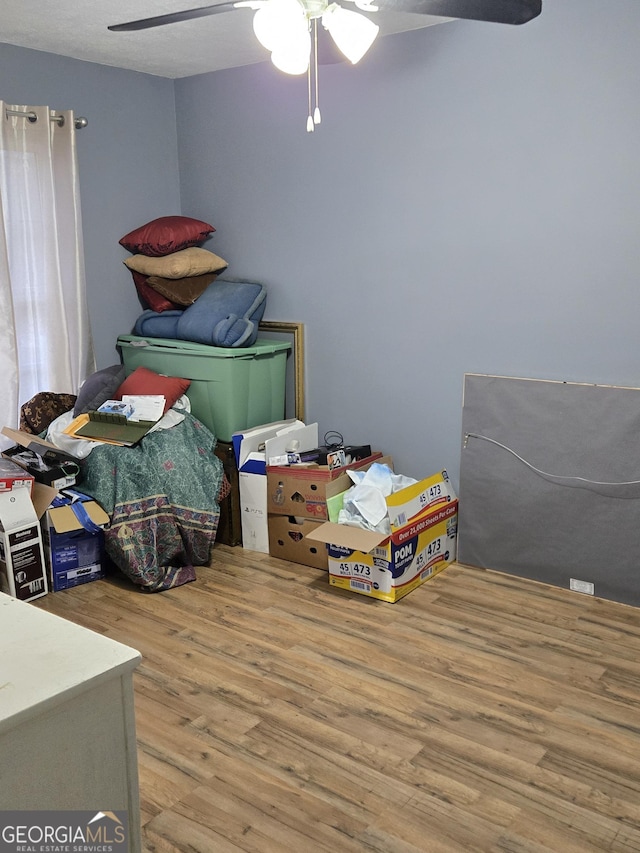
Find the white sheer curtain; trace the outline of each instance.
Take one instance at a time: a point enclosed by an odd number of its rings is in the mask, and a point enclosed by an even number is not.
[[[55,111],[43,106],[10,105],[0,101],[0,395],[4,403],[4,425],[17,427],[20,407],[38,392],[77,393],[80,384],[95,368],[85,291],[85,276],[74,116],[71,111]],[[34,121],[12,112],[36,114]],[[63,122],[51,119],[62,115]]]

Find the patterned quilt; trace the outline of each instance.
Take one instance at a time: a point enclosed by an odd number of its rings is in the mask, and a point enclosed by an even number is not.
[[[136,446],[129,448],[106,445],[94,449],[85,462],[85,475],[81,485],[81,490],[94,497],[111,517],[111,523],[105,531],[105,550],[116,565],[131,581],[149,592],[161,591],[195,580],[195,566],[208,564],[219,521],[218,496],[223,475],[221,461],[214,453],[217,438],[191,414],[186,414],[183,422],[172,428],[149,433]]]

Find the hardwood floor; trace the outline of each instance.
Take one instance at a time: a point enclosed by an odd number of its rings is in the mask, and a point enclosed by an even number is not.
[[[640,610],[501,574],[454,565],[394,605],[328,587],[324,572],[218,544],[209,568],[199,568],[196,582],[172,591],[150,595],[115,577],[44,597],[35,604],[138,649],[144,657],[135,677],[143,833],[145,851],[218,853],[296,851],[307,853],[469,853],[580,853],[640,851]]]

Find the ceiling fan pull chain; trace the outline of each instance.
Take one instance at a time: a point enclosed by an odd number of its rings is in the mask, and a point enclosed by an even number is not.
[[[318,26],[317,18],[313,18],[314,38],[314,63],[315,85],[315,108],[313,118],[315,125],[321,124],[321,116],[319,106],[319,102],[318,65],[318,35],[317,24]]]
[[[313,118],[311,112],[311,65],[310,63],[307,70],[308,86],[308,109],[307,128],[307,132],[313,132],[315,128]]]

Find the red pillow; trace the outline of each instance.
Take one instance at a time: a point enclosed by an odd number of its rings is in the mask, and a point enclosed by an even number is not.
[[[119,240],[119,244],[131,252],[153,257],[161,257],[183,249],[198,245],[216,230],[213,226],[200,220],[182,216],[165,216],[153,220],[125,235]]]
[[[146,281],[151,277],[135,271],[131,271],[137,293],[144,305],[155,312],[160,313],[169,310],[183,310],[184,306],[176,304],[150,286]]]
[[[164,410],[165,414],[187,390],[191,383],[190,379],[164,376],[142,366],[137,368],[125,379],[116,392],[115,399],[120,399],[125,395],[164,395],[166,399]]]

